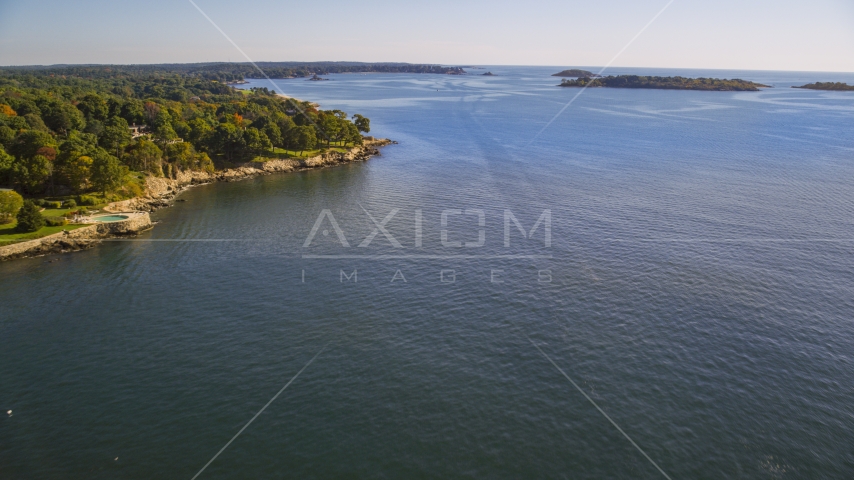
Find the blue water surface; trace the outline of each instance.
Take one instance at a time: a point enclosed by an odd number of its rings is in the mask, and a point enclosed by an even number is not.
[[[192,478],[291,379],[289,385],[198,478],[663,478],[847,478],[854,477],[854,118],[854,93],[789,89],[813,81],[854,81],[852,74],[613,69],[609,73],[744,78],[773,86],[758,93],[558,88],[557,67],[488,66],[464,76],[389,74],[331,74],[331,81],[275,80],[285,94],[371,119],[371,134],[399,141],[366,163],[196,187],[181,195],[186,201],[156,213],[157,227],[134,242],[111,242],[84,252],[0,264],[0,409],[0,455],[0,478]],[[243,87],[272,87],[267,80],[253,80]]]

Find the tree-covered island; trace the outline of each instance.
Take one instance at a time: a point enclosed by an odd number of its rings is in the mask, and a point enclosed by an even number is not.
[[[808,84],[801,86],[794,86],[791,88],[796,88],[816,90],[835,91],[854,91],[854,85],[848,85],[847,83],[839,82],[816,82],[814,83]]]
[[[575,78],[582,77],[597,77],[598,75],[593,73],[589,71],[578,69],[568,69],[551,75],[553,76],[562,77],[571,77]]]
[[[719,91],[757,91],[761,88],[769,88],[765,85],[739,79],[687,78],[678,76],[672,77],[625,75],[593,78],[587,77],[580,77],[573,80],[563,79],[559,87],[597,87],[620,88],[657,89]]]

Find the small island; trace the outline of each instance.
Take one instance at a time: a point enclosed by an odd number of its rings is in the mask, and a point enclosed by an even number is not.
[[[839,82],[816,82],[814,83],[808,84],[801,86],[794,86],[791,88],[796,88],[816,90],[835,91],[854,91],[854,85],[848,85],[847,83]]]
[[[739,79],[687,78],[678,76],[672,77],[625,75],[594,78],[586,77],[580,77],[574,80],[563,79],[559,87],[598,87],[621,88],[658,89],[685,90],[722,91],[757,91],[761,88],[770,88],[766,85]]]
[[[482,74],[480,75],[485,76],[494,76],[496,75],[491,72],[492,71],[488,71]]]
[[[582,77],[596,77],[600,76],[589,71],[578,69],[568,69],[551,75],[553,76],[562,77],[571,77],[575,78]]]

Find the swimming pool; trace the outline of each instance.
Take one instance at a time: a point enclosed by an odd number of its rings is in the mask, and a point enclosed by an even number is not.
[[[96,222],[107,223],[111,222],[115,222],[125,220],[129,218],[127,215],[105,215],[101,216],[95,217],[92,220]]]

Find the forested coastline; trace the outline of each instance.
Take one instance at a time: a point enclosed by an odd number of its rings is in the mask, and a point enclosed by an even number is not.
[[[91,193],[126,196],[137,194],[134,172],[158,176],[171,176],[179,170],[211,170],[261,156],[286,156],[323,146],[330,147],[362,144],[362,134],[370,131],[369,120],[358,114],[351,117],[339,110],[320,110],[311,103],[282,98],[265,88],[239,91],[218,81],[178,75],[120,75],[92,78],[60,76],[46,72],[5,72],[0,73],[0,186],[11,187],[25,195],[61,195]]]
[[[266,77],[277,79],[348,73],[406,73],[447,74],[458,75],[467,73],[460,67],[449,67],[437,65],[398,63],[321,62],[259,62],[255,64],[258,68],[249,63],[221,63],[162,64],[132,65],[62,65],[6,67],[0,70],[6,73],[49,75],[71,77],[111,79],[125,77],[135,78],[148,75],[177,75],[182,77],[209,80],[216,80],[222,83],[237,82],[250,78]]]

